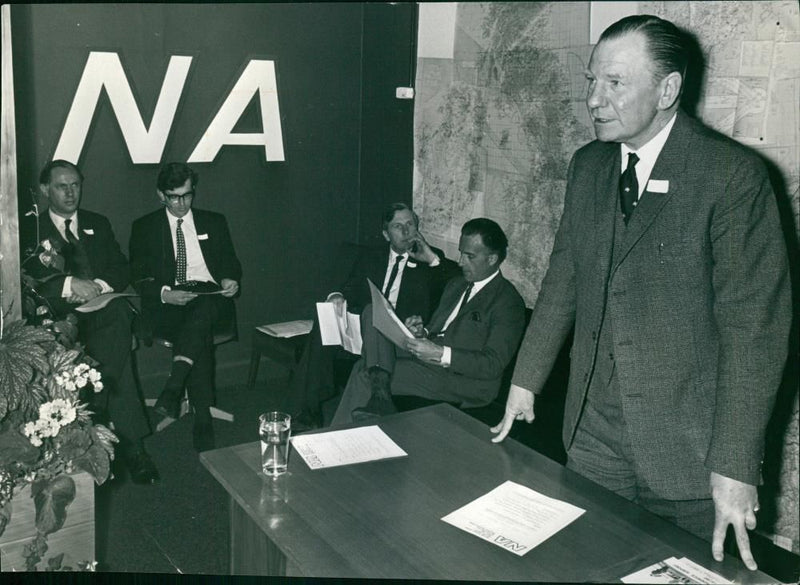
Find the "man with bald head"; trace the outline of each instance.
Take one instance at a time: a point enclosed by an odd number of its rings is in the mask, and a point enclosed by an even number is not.
[[[712,542],[713,556],[721,561],[726,531],[732,525],[742,559],[750,569],[756,569],[746,530],[755,528],[765,431],[786,358],[790,320],[790,289],[786,251],[774,196],[763,161],[747,148],[701,125],[678,108],[688,66],[687,41],[674,24],[651,15],[624,17],[604,31],[591,56],[586,75],[588,82],[587,105],[598,139],[578,150],[569,165],[564,209],[549,264],[517,362],[503,421],[492,429],[502,441],[515,420],[533,421],[533,396],[541,390],[563,342],[575,327],[563,430],[568,467]]]

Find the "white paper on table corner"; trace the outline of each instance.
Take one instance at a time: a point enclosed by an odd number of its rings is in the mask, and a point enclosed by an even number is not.
[[[521,556],[565,527],[583,514],[584,510],[566,502],[554,499],[512,481],[507,481],[494,489],[442,518],[443,521]]]
[[[299,435],[291,438],[292,445],[297,452],[311,469],[317,469],[407,456],[406,452],[400,447],[376,425],[341,430]]]

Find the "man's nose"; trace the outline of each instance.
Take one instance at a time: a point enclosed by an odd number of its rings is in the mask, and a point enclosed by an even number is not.
[[[605,97],[604,93],[600,88],[599,84],[595,83],[593,87],[591,85],[588,91],[586,101],[588,107],[592,109],[600,107],[604,105],[605,101]]]

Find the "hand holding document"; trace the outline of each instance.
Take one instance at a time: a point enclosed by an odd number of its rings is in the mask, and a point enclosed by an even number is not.
[[[341,345],[346,351],[361,356],[362,341],[360,321],[360,315],[347,312],[346,300],[343,302],[345,308],[339,315],[333,302],[316,303],[322,343],[324,345]]]
[[[545,496],[529,488],[507,480],[495,489],[442,518],[442,520],[512,552],[520,557],[582,515],[586,511],[568,503]]]
[[[293,447],[300,455],[311,469],[316,469],[408,456],[403,450],[376,425],[364,427],[296,436],[291,439]]]
[[[126,297],[135,297],[139,295],[132,293],[115,293],[111,292],[98,295],[92,299],[75,308],[74,310],[79,312],[86,313],[97,311],[108,305],[108,303],[117,298]]]
[[[414,338],[413,334],[397,316],[389,302],[371,280],[368,279],[371,295],[373,325],[386,337],[399,347],[405,349],[405,339]]]

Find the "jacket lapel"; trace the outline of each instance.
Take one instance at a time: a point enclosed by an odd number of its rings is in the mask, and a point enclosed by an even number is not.
[[[650,176],[650,181],[669,181],[668,193],[660,193],[649,191],[646,187],[634,214],[629,223],[618,258],[615,258],[615,268],[625,258],[632,248],[650,227],[668,202],[673,198],[673,194],[680,189],[680,178],[685,175],[688,158],[685,154],[690,150],[691,134],[688,121],[683,113],[679,111],[673,128],[655,164]]]
[[[601,274],[605,276],[609,272],[612,255],[618,203],[618,186],[620,174],[620,146],[615,144],[609,149],[598,167],[599,171],[595,182],[594,205],[595,247]]]
[[[444,325],[448,317],[453,310],[461,295],[466,285],[466,281],[463,277],[459,277],[457,283],[452,286],[447,287],[443,293],[440,303],[431,319],[430,325],[428,329],[431,334],[439,333]]]
[[[168,219],[166,215],[167,211],[160,215],[157,223],[162,253],[160,254],[162,261],[162,271],[165,277],[165,281],[174,285],[176,268],[175,261],[175,251]]]

